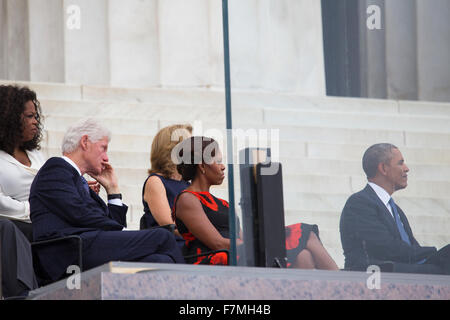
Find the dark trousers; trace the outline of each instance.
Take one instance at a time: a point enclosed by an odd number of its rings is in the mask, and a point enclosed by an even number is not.
[[[161,228],[150,229],[135,231],[106,231],[100,232],[90,246],[83,250],[83,263],[86,270],[106,263],[112,261],[127,261],[144,262],[167,263],[185,263],[180,249],[176,242],[175,237],[170,231]]]
[[[32,256],[30,244],[29,242],[23,234],[15,225],[11,220],[0,218],[0,251],[1,269],[2,293],[3,297],[20,296],[26,295],[28,291],[37,288],[37,283],[33,268]]]
[[[396,262],[395,264],[394,262],[394,268],[393,272],[404,273],[429,274],[449,274],[440,266],[436,265],[427,263],[421,264],[409,264]]]
[[[33,240],[32,224],[21,221],[11,219],[11,220],[16,226],[25,236],[28,240],[30,242],[34,241]]]
[[[394,263],[394,272],[412,273],[433,274],[437,274],[450,275],[450,245],[447,245],[426,259],[424,263],[420,264],[415,264],[397,263],[399,262]]]

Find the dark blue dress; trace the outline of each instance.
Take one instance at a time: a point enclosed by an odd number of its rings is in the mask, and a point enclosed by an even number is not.
[[[166,191],[166,195],[169,203],[170,208],[172,208],[174,203],[175,197],[179,194],[190,185],[188,182],[182,180],[180,181],[164,177],[156,173],[152,173],[145,181],[143,186],[142,193],[142,201],[144,208],[144,214],[140,220],[140,229],[146,229],[159,226],[152,214],[147,203],[144,199],[144,193],[146,184],[148,179],[152,176],[156,176],[160,178],[164,186]]]

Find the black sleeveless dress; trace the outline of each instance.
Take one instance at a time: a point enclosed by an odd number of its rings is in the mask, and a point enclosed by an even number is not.
[[[207,192],[196,192],[185,190],[182,192],[188,192],[196,196],[201,203],[204,211],[210,221],[224,238],[230,238],[228,219],[228,213],[229,205],[227,201],[218,198]],[[303,223],[298,223],[285,227],[287,262],[289,268],[295,260],[297,256],[306,246],[307,241],[311,232],[315,232],[318,237],[319,233],[317,225],[311,225]],[[182,249],[184,256],[198,255],[212,250],[199,240],[190,232],[182,221],[176,217],[176,198],[172,211],[173,218],[181,235],[185,242]],[[228,265],[226,253],[218,253],[189,259],[185,259],[187,263],[196,264],[213,264]],[[238,260],[239,258],[239,247],[238,249]]]
[[[156,176],[160,178],[165,188],[167,198],[170,208],[172,208],[176,197],[180,193],[189,186],[188,182],[182,180],[180,181],[163,177],[163,176],[155,173],[151,173],[147,178],[144,183],[142,191],[142,201],[144,209],[144,213],[140,220],[140,229],[146,229],[159,226],[157,222],[153,216],[149,208],[148,203],[144,200],[144,196],[145,186],[149,178],[153,176]]]

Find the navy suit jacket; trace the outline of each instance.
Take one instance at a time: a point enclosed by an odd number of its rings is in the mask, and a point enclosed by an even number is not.
[[[387,261],[414,264],[426,258],[438,250],[434,247],[422,247],[414,237],[407,218],[401,208],[397,206],[400,218],[409,237],[411,242],[411,246],[406,243],[402,240],[396,224],[392,215],[371,187],[368,184],[363,190],[352,195],[347,201],[343,209],[340,221],[340,233],[345,259],[345,269],[365,271],[369,265],[376,265]]]
[[[70,235],[79,235],[83,241],[83,250],[87,249],[101,231],[118,231],[126,227],[126,218],[127,206],[106,205],[102,199],[93,191],[89,188],[90,196],[83,187],[81,176],[75,168],[62,158],[52,157],[40,169],[31,186],[29,199],[30,205],[30,216],[32,221],[34,241],[45,240]],[[39,257],[43,266],[53,278],[58,278],[65,272],[65,268],[74,262],[76,255],[68,255],[67,248],[55,245],[52,249],[40,250]]]

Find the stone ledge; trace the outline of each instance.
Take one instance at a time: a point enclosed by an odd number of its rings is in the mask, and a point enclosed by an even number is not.
[[[361,272],[308,270],[237,267],[180,265],[112,262],[81,274],[81,289],[67,289],[66,279],[31,292],[29,299],[46,300],[95,299],[99,300],[146,299],[178,299],[197,300],[201,299],[214,300],[218,299],[235,300],[383,300],[411,299],[450,300],[450,276],[380,273],[380,289],[369,289],[367,285],[369,274]]]

